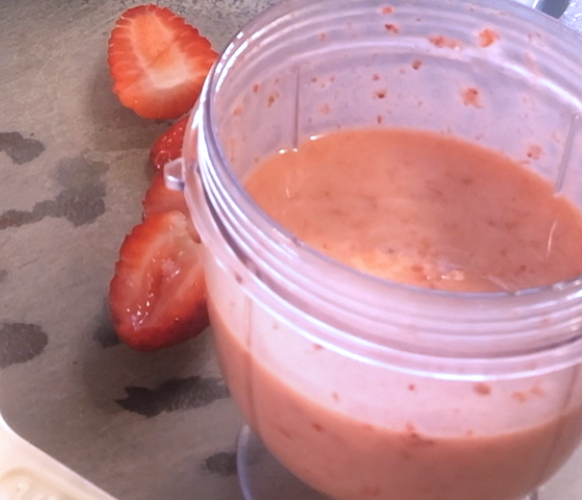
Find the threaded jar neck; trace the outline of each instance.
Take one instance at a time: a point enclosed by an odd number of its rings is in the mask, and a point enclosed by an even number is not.
[[[254,20],[230,43],[206,83],[192,127],[198,132],[184,146],[185,158],[198,156],[198,164],[190,163],[186,175],[197,225],[205,244],[212,246],[216,260],[239,277],[249,295],[278,317],[317,342],[370,363],[395,366],[404,371],[428,373],[443,378],[511,377],[550,371],[575,364],[582,359],[582,277],[547,287],[516,292],[482,293],[442,292],[399,284],[359,272],[322,255],[277,224],[256,205],[241,184],[253,164],[244,148],[253,150],[260,141],[277,145],[277,122],[251,131],[237,116],[256,85],[279,78],[288,82],[282,87],[293,94],[286,122],[303,119],[302,82],[314,63],[338,53],[386,53],[396,58],[401,54],[443,58],[444,63],[470,65],[474,70],[499,65],[502,74],[523,75],[526,84],[533,69],[523,56],[526,52],[536,61],[535,70],[541,73],[535,84],[555,92],[564,107],[565,122],[582,110],[582,75],[574,63],[582,48],[579,37],[545,16],[509,2],[491,0],[486,7],[461,1],[399,0],[390,2],[341,0],[294,0],[280,3]],[[497,29],[509,44],[485,53],[475,37],[484,27]],[[294,123],[287,134],[291,145],[311,135],[315,129]],[[459,47],[445,50],[429,40],[436,33],[459,42]],[[543,40],[524,49],[523,37],[536,29]],[[445,118],[441,128],[457,133],[454,116]],[[430,114],[413,119],[415,127],[426,128],[424,120],[435,122]],[[388,23],[395,25],[400,34],[386,33]],[[368,116],[357,116],[356,125],[365,125]],[[495,131],[488,131],[488,136],[495,140]]]

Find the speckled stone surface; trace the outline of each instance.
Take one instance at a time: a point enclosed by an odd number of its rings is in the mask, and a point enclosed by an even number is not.
[[[141,199],[152,175],[147,160],[151,143],[168,124],[145,121],[122,108],[112,93],[106,62],[107,38],[117,15],[138,1],[98,0],[5,0],[0,2],[0,86],[2,93],[0,120],[0,411],[16,432],[121,500],[240,499],[235,467],[235,439],[242,423],[216,366],[210,331],[181,346],[151,354],[138,354],[119,344],[111,328],[106,303],[107,289],[122,238],[141,217]],[[270,3],[262,0],[192,0],[159,2],[186,16],[220,50],[239,27]]]
[[[242,422],[217,368],[210,331],[181,346],[149,354],[137,354],[118,342],[112,330],[106,304],[108,286],[121,240],[141,216],[141,199],[152,175],[147,163],[150,145],[168,124],[149,122],[122,108],[111,92],[106,62],[107,36],[118,13],[139,2],[126,0],[0,0],[0,86],[2,93],[0,120],[0,411],[17,433],[121,500],[240,500],[235,463],[235,441]],[[159,3],[171,7],[196,25],[220,50],[243,23],[276,0],[171,0]],[[579,500],[582,496],[580,451],[543,495],[544,500]],[[582,28],[582,1],[573,0],[563,21],[576,29]]]

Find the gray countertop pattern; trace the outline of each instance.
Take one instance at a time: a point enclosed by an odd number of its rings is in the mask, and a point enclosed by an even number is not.
[[[235,441],[241,422],[218,371],[209,332],[186,344],[150,354],[137,354],[118,342],[110,324],[106,296],[121,240],[141,218],[141,200],[152,175],[147,156],[152,143],[169,124],[142,120],[121,106],[113,94],[106,61],[108,36],[119,13],[140,1],[38,0],[1,0],[0,5],[0,87],[2,91],[0,125],[0,410],[11,427],[26,439],[121,500],[239,499],[234,459]],[[187,17],[220,50],[241,25],[267,6],[265,1],[217,0],[162,3]]]
[[[182,345],[149,354],[136,353],[119,343],[112,329],[107,307],[107,290],[122,239],[141,218],[141,200],[151,178],[148,156],[153,141],[169,124],[142,120],[121,106],[112,92],[106,61],[107,40],[115,19],[125,9],[140,2],[130,0],[0,0],[0,202],[0,410],[11,427],[26,439],[121,500],[240,500],[236,475],[235,446],[241,420],[220,375],[214,355],[210,331]],[[220,50],[241,25],[275,0],[170,0],[158,2],[185,16]],[[569,484],[559,500],[581,499],[582,489],[572,489],[582,456],[579,452],[559,479]],[[582,0],[573,0],[563,18],[566,25],[582,28]]]

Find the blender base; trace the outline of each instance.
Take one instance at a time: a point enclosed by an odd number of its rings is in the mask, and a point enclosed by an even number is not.
[[[246,424],[239,434],[237,445],[237,468],[240,486],[245,500],[334,500],[314,490],[302,482],[277,461],[264,446],[260,440]],[[536,491],[522,500],[543,500]]]
[[[245,500],[332,500],[331,498],[314,490],[299,480],[277,461],[263,445],[260,440],[246,424],[239,434],[237,446],[237,469],[241,488]]]

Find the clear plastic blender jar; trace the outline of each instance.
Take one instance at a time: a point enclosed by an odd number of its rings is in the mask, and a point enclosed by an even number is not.
[[[511,293],[445,293],[410,287],[365,275],[319,254],[261,211],[244,189],[244,180],[261,161],[280,150],[294,148],[311,137],[344,128],[403,127],[451,134],[506,154],[555,184],[555,192],[582,205],[580,117],[582,109],[581,37],[551,18],[515,3],[501,0],[486,2],[415,0],[374,1],[331,0],[282,2],[260,15],[235,37],[208,78],[184,144],[184,169],[179,173],[194,220],[206,248],[205,263],[209,305],[221,368],[248,425],[277,459],[304,482],[337,500],[372,498],[384,500],[516,500],[530,493],[555,473],[577,447],[582,437],[582,280],[578,278],[548,287]],[[260,498],[247,490],[247,498]]]

